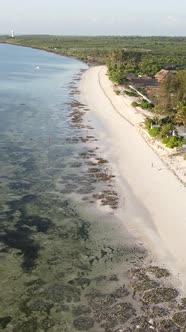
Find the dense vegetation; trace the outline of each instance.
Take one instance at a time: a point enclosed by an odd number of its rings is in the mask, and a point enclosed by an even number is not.
[[[147,117],[145,121],[145,127],[150,135],[150,136],[155,137],[160,139],[162,143],[166,145],[166,147],[171,148],[178,147],[182,147],[183,144],[186,144],[186,139],[183,137],[178,135],[178,132],[176,127],[174,124],[174,117],[168,116],[164,118],[160,119],[159,118],[155,116],[154,118]]]
[[[127,85],[129,80],[127,75],[132,74],[136,76],[144,75],[153,77],[160,69],[169,69],[173,74],[168,76],[159,87],[159,92],[154,101],[155,106],[143,100],[140,104],[137,103],[133,106],[140,106],[148,109],[156,114],[160,113],[166,115],[173,126],[177,124],[186,126],[186,37],[138,37],[140,36],[121,37],[110,36],[100,37],[54,36],[46,35],[27,35],[13,38],[6,36],[0,36],[0,42],[32,47],[41,49],[56,53],[75,57],[89,63],[103,64],[107,64],[109,77],[114,83]],[[158,127],[148,128],[149,132],[152,136],[158,136],[167,144],[172,128],[166,133],[167,127],[160,128]],[[175,141],[169,145],[175,145],[176,137],[175,135],[171,141]],[[127,94],[134,95],[135,91],[128,91]],[[181,144],[178,138],[177,145]],[[162,134],[162,129],[165,134]]]
[[[91,61],[107,63],[106,62],[124,63],[130,71],[154,72],[163,66],[174,68],[186,68],[186,37],[141,37],[137,36],[123,37],[118,36],[88,37],[66,36],[34,35],[26,35],[24,36],[18,36],[13,39],[7,36],[0,36],[0,42],[6,42],[43,49],[61,54],[63,54],[76,57],[85,61]]]

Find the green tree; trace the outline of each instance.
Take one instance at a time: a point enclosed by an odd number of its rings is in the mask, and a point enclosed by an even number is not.
[[[186,103],[184,101],[180,101],[178,104],[177,108],[177,112],[175,118],[175,122],[178,124],[183,124],[185,128],[186,126]]]

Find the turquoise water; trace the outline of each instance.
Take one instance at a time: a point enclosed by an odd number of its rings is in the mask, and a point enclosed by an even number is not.
[[[0,215],[0,331],[64,331],[68,332],[79,331],[105,332],[115,331],[130,318],[134,315],[135,309],[128,303],[118,308],[118,303],[126,302],[125,297],[130,295],[122,282],[130,263],[142,258],[145,253],[127,240],[127,233],[123,234],[122,226],[112,213],[101,212],[97,207],[96,201],[102,189],[102,204],[117,208],[118,198],[113,186],[113,175],[109,173],[108,164],[99,153],[99,144],[94,136],[94,129],[84,124],[83,117],[88,110],[78,100],[78,81],[82,70],[87,69],[86,65],[76,60],[37,50],[7,45],[0,45]],[[125,319],[121,317],[125,312]]]

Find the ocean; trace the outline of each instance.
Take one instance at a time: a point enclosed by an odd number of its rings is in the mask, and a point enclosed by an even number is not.
[[[119,204],[119,198],[114,185],[114,176],[109,169],[109,163],[101,156],[95,130],[90,120],[86,121],[90,110],[80,102],[78,86],[80,78],[87,65],[77,60],[42,51],[29,48],[0,44],[0,208],[0,330],[20,332],[41,331],[61,331],[69,332],[80,331],[105,332],[116,331],[135,315],[135,307],[131,304],[132,294],[128,289],[127,272],[132,264],[145,256],[145,251],[130,242],[121,222],[113,215]]]

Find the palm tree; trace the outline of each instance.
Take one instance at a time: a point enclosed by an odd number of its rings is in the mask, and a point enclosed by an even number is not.
[[[179,124],[183,124],[185,128],[186,126],[186,103],[184,101],[180,101],[178,104],[176,110],[177,108],[177,112],[175,118],[175,122]]]

